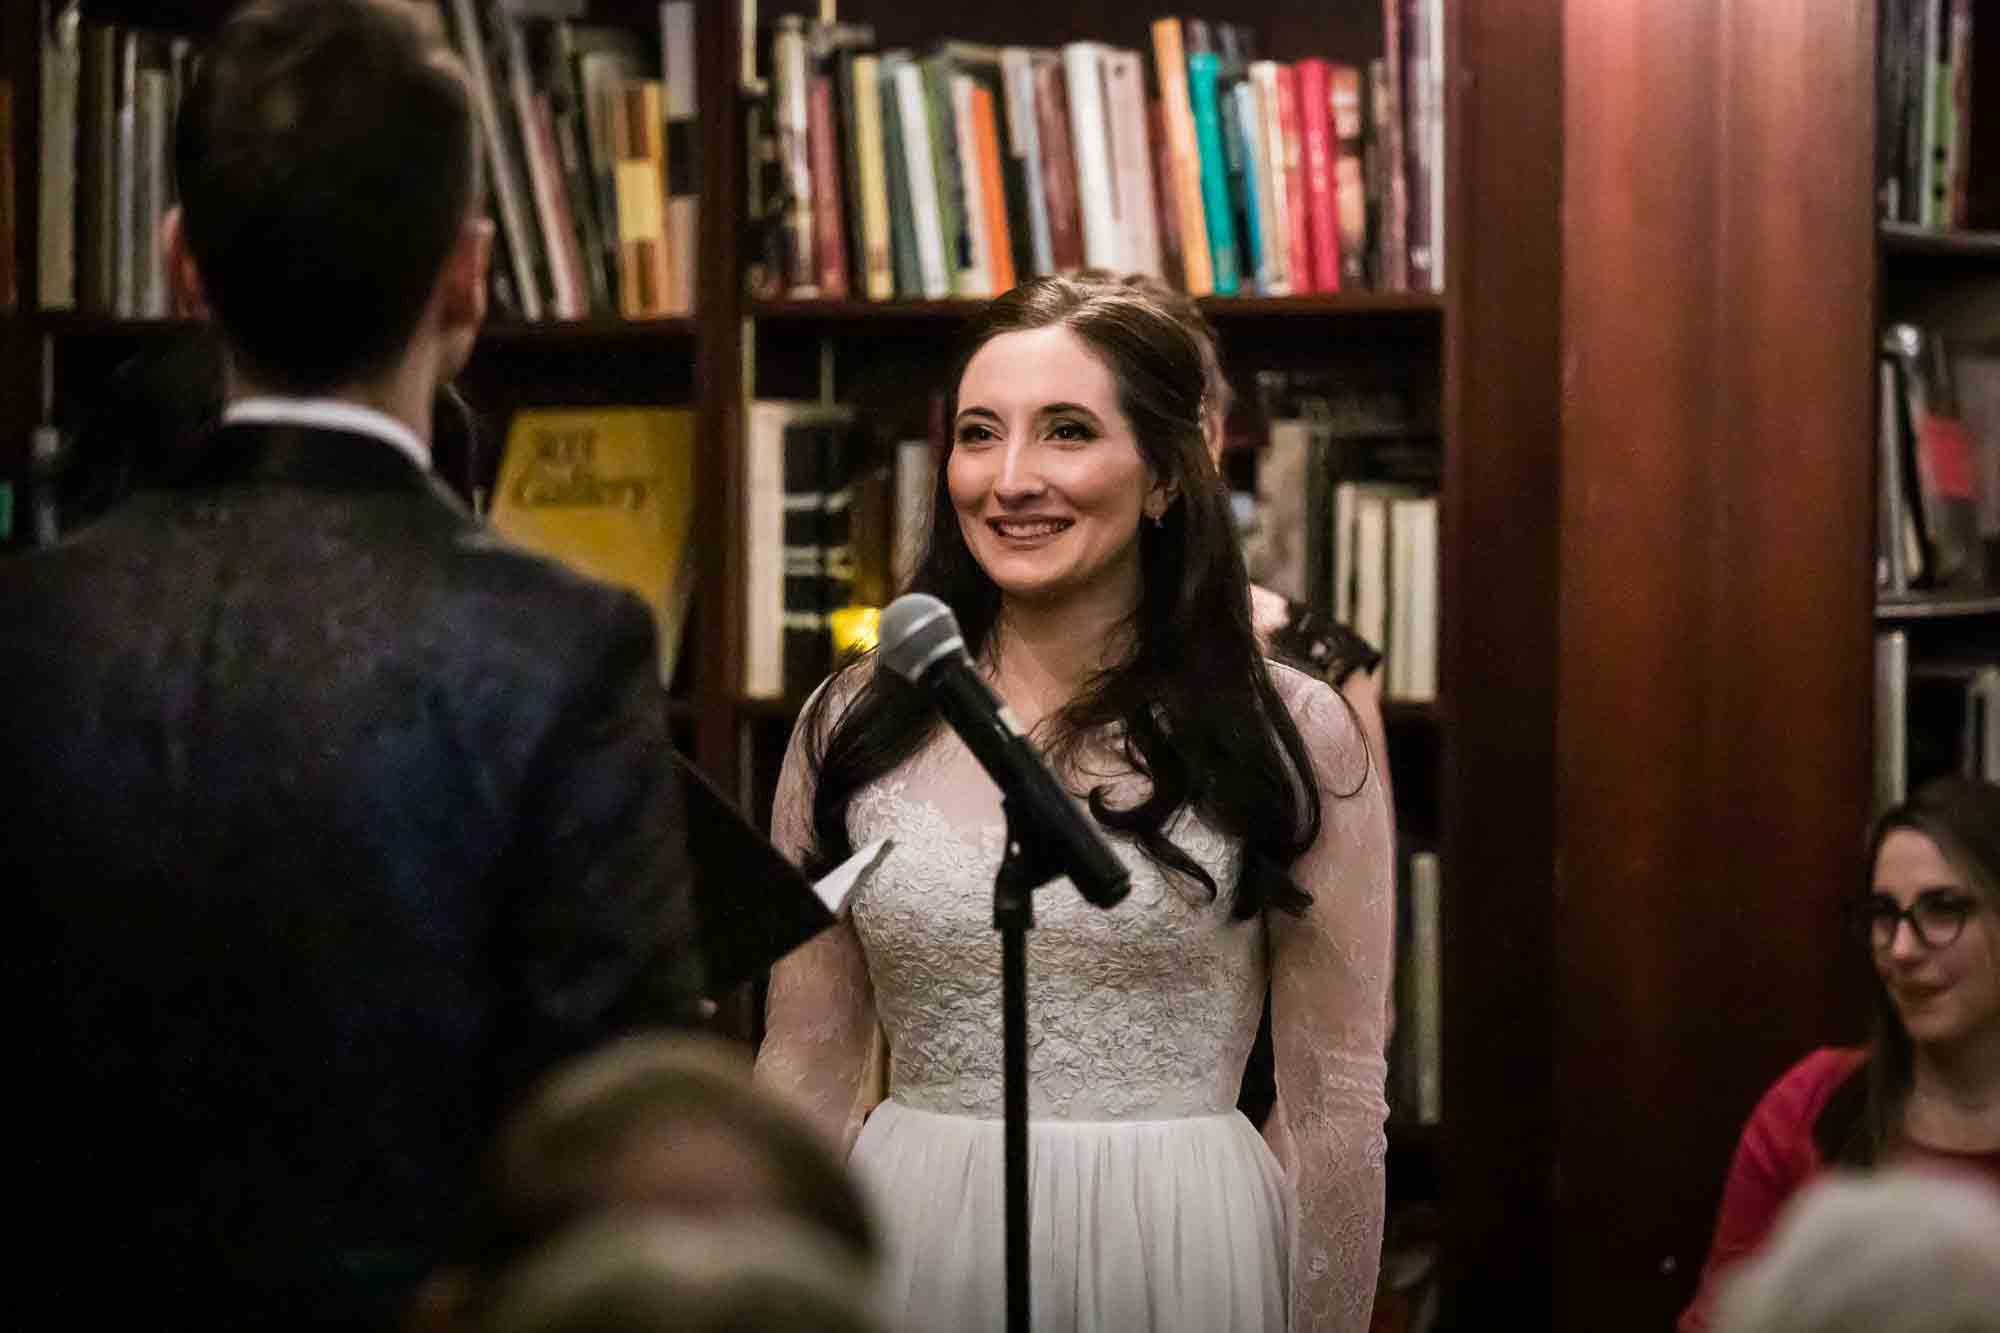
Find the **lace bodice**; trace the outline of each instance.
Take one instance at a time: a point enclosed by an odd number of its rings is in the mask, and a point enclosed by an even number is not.
[[[1222,895],[1166,875],[1127,840],[1108,841],[1132,872],[1132,892],[1108,912],[1088,903],[1063,879],[1035,893],[1036,926],[1028,935],[1030,1107],[1033,1116],[1064,1119],[1155,1119],[1219,1113],[1232,1108],[1267,984],[1263,923],[1230,920],[1227,890],[1235,879],[1236,847],[1186,814],[1172,835],[1225,889]],[[1002,1113],[1000,941],[992,925],[993,879],[1003,851],[1005,825],[996,790],[956,738],[946,733],[896,774],[857,797],[848,819],[856,845],[887,835],[895,845],[857,894],[852,909],[890,1049],[890,1094],[915,1109],[998,1118]]]
[[[1060,879],[1037,892],[1028,958],[1031,1115],[1044,1118],[1134,1120],[1218,1113],[1232,1107],[1267,983],[1271,991],[1278,1098],[1276,1147],[1296,1197],[1291,1255],[1292,1329],[1366,1329],[1379,1259],[1383,1207],[1385,1035],[1394,907],[1393,836],[1383,786],[1349,710],[1329,686],[1277,665],[1272,676],[1312,755],[1323,808],[1321,836],[1291,870],[1315,902],[1301,918],[1275,912],[1241,923],[1228,915],[1240,849],[1185,810],[1171,834],[1224,887],[1220,895],[1165,873],[1124,839],[1107,839],[1134,872],[1132,894],[1112,911],[1096,909]],[[774,969],[759,1075],[849,1144],[874,1101],[875,1057],[886,1034],[892,1095],[917,1109],[990,1118],[1001,1115],[999,941],[991,925],[992,882],[1005,831],[996,791],[955,738],[942,734],[898,771],[855,796],[847,814],[854,845],[888,835],[897,845],[857,891],[847,918]],[[810,841],[810,773],[796,735],[774,807],[773,836],[795,855]]]

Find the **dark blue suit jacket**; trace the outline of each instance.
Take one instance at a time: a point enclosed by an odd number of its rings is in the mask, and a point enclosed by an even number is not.
[[[550,1063],[628,1025],[687,1021],[700,988],[684,831],[647,613],[640,601],[505,545],[393,448],[368,437],[296,428],[232,427],[219,430],[191,478],[139,495],[67,545],[0,564],[0,746],[13,791],[0,804],[0,885],[11,908],[10,1006],[21,1028],[10,1084],[29,1089],[15,1152],[28,1186],[9,1210],[35,1235],[14,1271],[31,1287],[74,1261],[89,1267],[93,1298],[143,1291],[156,1328],[188,1315],[193,1325],[379,1326],[454,1234],[471,1168],[504,1101]]]

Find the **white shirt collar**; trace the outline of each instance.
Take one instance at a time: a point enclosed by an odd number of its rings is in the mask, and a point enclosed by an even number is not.
[[[378,410],[348,400],[312,397],[273,396],[251,396],[227,404],[222,417],[223,424],[295,425],[345,431],[371,437],[393,446],[411,459],[423,471],[429,472],[431,464],[430,448],[406,424]]]

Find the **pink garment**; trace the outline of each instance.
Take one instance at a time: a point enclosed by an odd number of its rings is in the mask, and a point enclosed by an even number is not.
[[[1782,1211],[1796,1193],[1826,1168],[1813,1139],[1813,1124],[1838,1088],[1858,1071],[1866,1056],[1864,1049],[1827,1047],[1815,1051],[1793,1066],[1766,1092],[1747,1122],[1738,1143],[1724,1191],[1714,1235],[1697,1294],[1676,1325],[1679,1333],[1700,1333],[1708,1328],[1708,1316],[1722,1275],[1760,1249]],[[1896,1161],[1982,1175],[2000,1186],[2000,1151],[1973,1154],[1944,1152],[1913,1146],[1900,1150]]]

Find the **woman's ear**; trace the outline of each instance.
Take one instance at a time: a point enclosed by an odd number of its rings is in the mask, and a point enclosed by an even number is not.
[[[1151,522],[1160,523],[1179,495],[1179,485],[1171,481],[1156,481],[1151,487],[1142,505],[1143,514]]]

